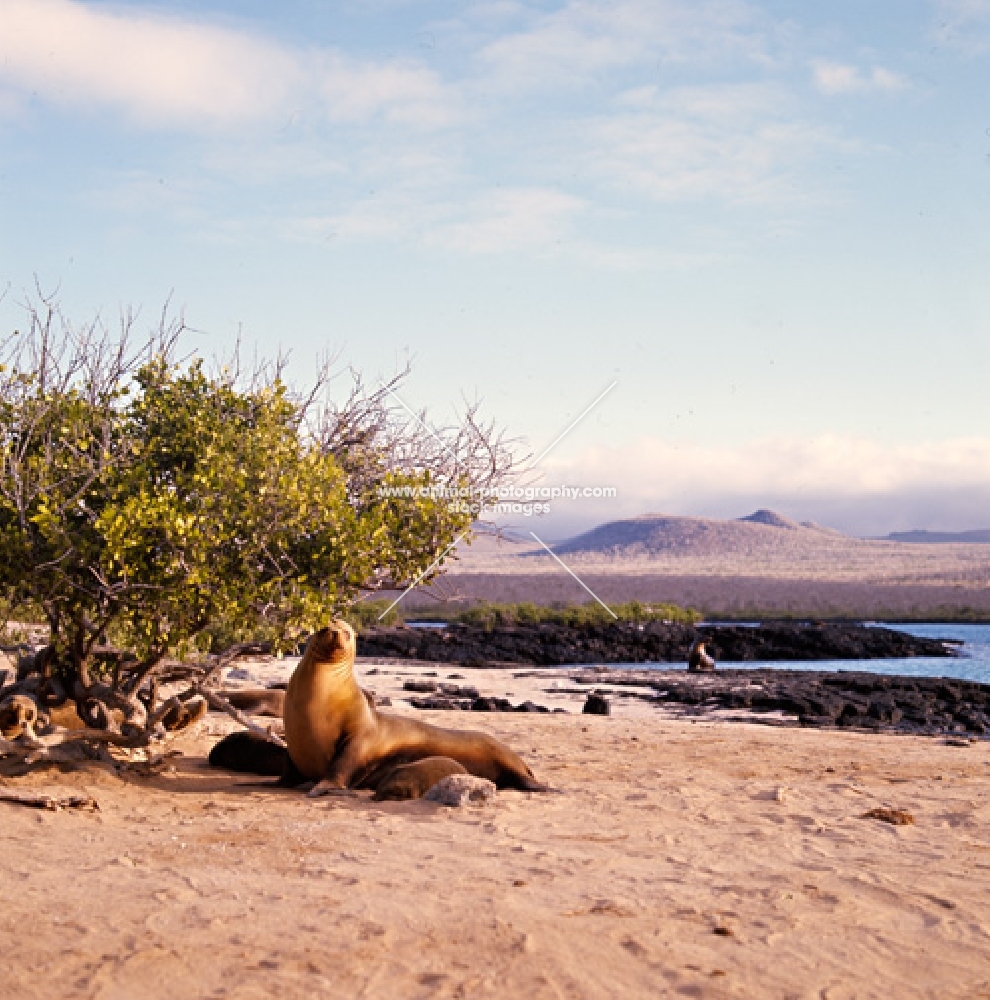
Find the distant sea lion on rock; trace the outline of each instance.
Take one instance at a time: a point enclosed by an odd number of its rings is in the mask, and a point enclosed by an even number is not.
[[[454,774],[467,774],[466,769],[459,763],[451,758],[443,757],[428,757],[411,763],[398,765],[379,782],[373,797],[376,801],[413,799],[422,797],[441,780]]]
[[[688,659],[688,670],[695,672],[714,671],[716,667],[715,659],[707,653],[705,648],[707,640],[703,638],[695,642],[690,651]]]
[[[356,644],[353,628],[342,622],[335,622],[311,636],[303,657],[289,681],[284,708],[285,738],[291,760],[304,778],[319,780],[315,793],[340,789],[376,788],[397,766],[431,757],[447,757],[459,763],[470,773],[495,782],[498,787],[537,791],[546,790],[519,756],[491,736],[479,732],[447,730],[415,720],[378,712],[356,683],[353,672]]]

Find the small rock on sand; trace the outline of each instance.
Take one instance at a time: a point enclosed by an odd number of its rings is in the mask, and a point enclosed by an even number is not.
[[[610,703],[608,699],[601,695],[594,693],[590,693],[587,697],[583,710],[583,714],[604,715],[610,715]]]
[[[438,688],[438,682],[431,680],[410,680],[403,683],[403,689],[407,691],[422,693],[429,693],[436,692]]]

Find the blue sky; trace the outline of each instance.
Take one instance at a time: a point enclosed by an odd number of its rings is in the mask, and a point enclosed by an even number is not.
[[[12,330],[36,276],[79,319],[133,303],[154,316],[170,293],[209,354],[242,337],[264,350],[291,349],[294,376],[302,382],[319,352],[334,346],[371,379],[414,358],[405,398],[445,422],[464,396],[483,398],[485,411],[539,452],[615,379],[617,387],[540,465],[547,481],[617,486],[616,501],[558,506],[542,530],[551,538],[602,519],[653,510],[733,516],[764,504],[865,535],[905,527],[990,526],[990,417],[984,384],[990,363],[990,0],[808,4],[615,0],[609,3],[243,2],[84,3],[71,0],[0,0],[0,276],[2,329]]]

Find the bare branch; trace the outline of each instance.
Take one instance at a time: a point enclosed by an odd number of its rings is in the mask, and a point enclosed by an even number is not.
[[[272,731],[270,727],[266,728],[256,723],[246,714],[233,706],[227,699],[217,692],[197,686],[195,691],[205,697],[211,706],[225,712],[248,729],[263,736],[275,745],[285,748],[286,744],[282,738]]]

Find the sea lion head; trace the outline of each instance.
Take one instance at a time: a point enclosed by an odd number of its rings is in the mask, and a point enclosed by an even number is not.
[[[25,695],[16,694],[6,698],[0,706],[0,734],[5,739],[14,739],[26,732],[34,736],[33,729],[40,719],[37,705],[33,699]]]
[[[305,655],[315,662],[337,664],[353,660],[356,652],[356,640],[354,631],[350,625],[343,621],[336,620],[311,636],[306,645]]]

